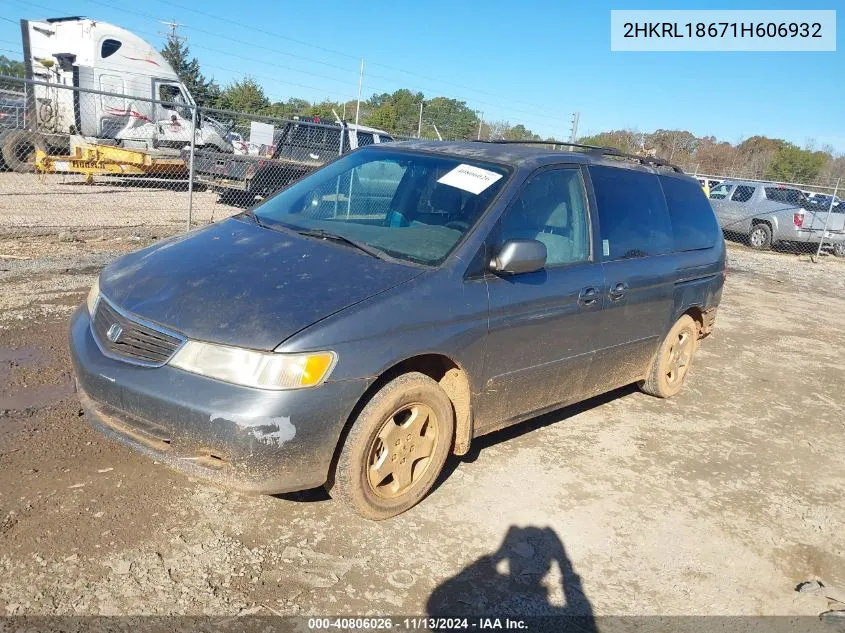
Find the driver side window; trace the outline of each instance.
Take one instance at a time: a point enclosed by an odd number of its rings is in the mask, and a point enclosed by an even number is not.
[[[587,205],[584,185],[580,170],[576,168],[545,170],[528,181],[521,192],[500,220],[500,246],[510,239],[533,239],[543,243],[547,250],[547,267],[558,266],[587,261],[590,253]]]

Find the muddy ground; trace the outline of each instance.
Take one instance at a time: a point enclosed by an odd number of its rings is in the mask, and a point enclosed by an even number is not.
[[[686,389],[671,401],[661,401],[627,388],[474,442],[470,456],[452,459],[437,489],[415,509],[379,524],[362,520],[318,490],[280,497],[252,497],[224,491],[184,476],[106,440],[86,425],[73,392],[65,334],[68,315],[83,298],[100,267],[121,253],[153,241],[161,230],[90,231],[64,235],[0,237],[0,573],[0,614],[268,614],[421,613],[444,608],[457,612],[490,608],[524,613],[667,614],[817,614],[829,605],[823,597],[794,592],[795,584],[811,577],[845,587],[845,416],[841,415],[845,397],[845,263],[827,257],[816,265],[801,257],[731,247],[729,276],[715,334],[703,342]]]

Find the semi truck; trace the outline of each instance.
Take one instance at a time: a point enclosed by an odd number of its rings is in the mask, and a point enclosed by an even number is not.
[[[147,152],[154,156],[178,156],[180,149],[191,143],[192,134],[196,134],[196,145],[219,152],[233,152],[226,125],[205,116],[197,120],[195,132],[192,120],[193,97],[163,56],[140,37],[120,27],[99,21],[76,16],[41,20],[20,20],[26,78],[33,81],[26,84],[26,125],[0,130],[0,157],[7,168],[17,171],[32,171],[36,152],[44,154],[69,154],[71,136],[91,142]]]

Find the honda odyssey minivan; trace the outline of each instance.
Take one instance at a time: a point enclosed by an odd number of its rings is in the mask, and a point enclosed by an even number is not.
[[[474,438],[630,383],[659,398],[677,394],[687,378],[699,341],[713,326],[726,272],[723,233],[697,181],[660,160],[584,145],[564,153],[547,146],[518,143],[413,141],[365,147],[335,160],[246,212],[128,254],[104,269],[87,300],[72,316],[69,337],[79,394],[90,422],[110,437],[180,469],[248,492],[275,493],[324,486],[364,517],[383,520],[411,508],[431,489],[449,454],[465,455]]]

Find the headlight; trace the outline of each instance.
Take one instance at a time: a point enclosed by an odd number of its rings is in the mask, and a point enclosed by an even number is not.
[[[97,302],[99,298],[100,291],[99,280],[99,274],[87,295],[87,306],[89,315],[93,316],[94,311],[96,307]]]
[[[169,362],[170,365],[184,370],[218,379],[223,381],[256,388],[278,390],[311,387],[321,384],[328,376],[335,365],[336,359],[334,352],[323,352],[295,354],[268,353],[195,341],[187,341],[177,352]]]

